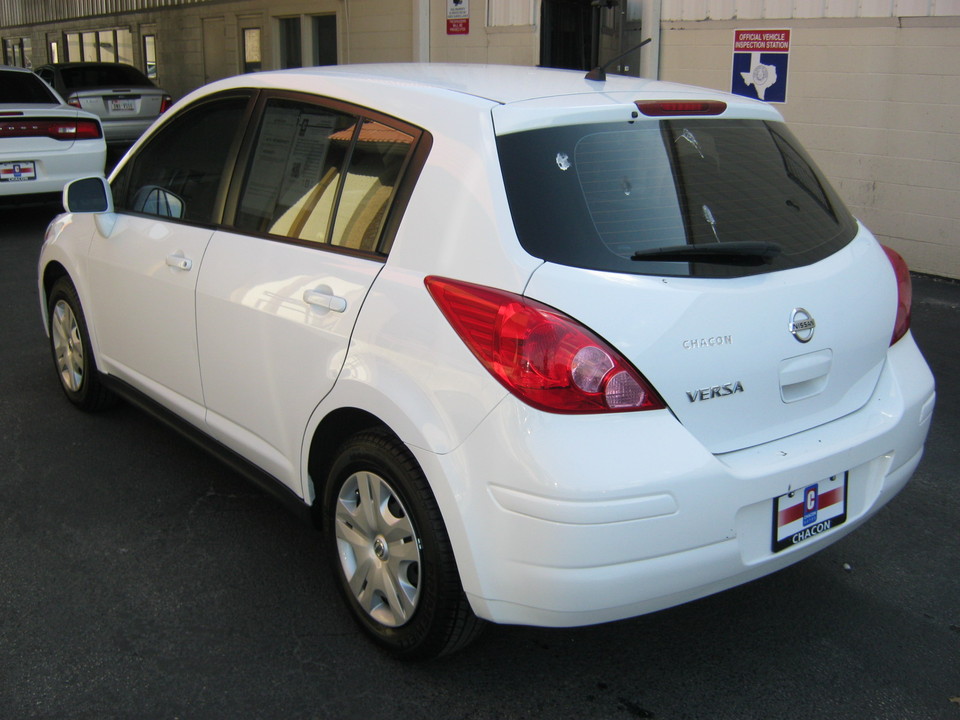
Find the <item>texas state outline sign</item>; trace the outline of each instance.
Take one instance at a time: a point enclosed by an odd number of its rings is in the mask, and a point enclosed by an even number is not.
[[[791,31],[787,29],[771,29],[741,30],[734,30],[733,62],[731,84],[732,93],[773,103],[785,103]]]

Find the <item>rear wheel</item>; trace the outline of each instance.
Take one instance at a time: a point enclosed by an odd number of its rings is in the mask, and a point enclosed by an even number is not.
[[[53,286],[48,299],[48,313],[52,356],[62,389],[70,401],[84,410],[97,410],[109,404],[115,396],[100,382],[92,350],[85,319],[76,290],[68,278],[60,278]]]
[[[423,473],[405,446],[389,433],[372,431],[358,434],[343,444],[329,474],[324,501],[325,523],[330,558],[340,588],[358,624],[378,643],[399,656],[422,659],[450,653],[465,646],[475,637],[482,623],[474,616],[464,594],[441,515]]]

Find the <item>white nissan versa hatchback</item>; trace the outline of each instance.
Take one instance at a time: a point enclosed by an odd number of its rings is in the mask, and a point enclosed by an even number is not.
[[[187,96],[140,139],[108,179],[83,178],[64,190],[66,212],[51,222],[39,262],[39,289],[57,373],[69,400],[92,410],[119,394],[162,416],[320,522],[337,582],[357,621],[375,640],[403,657],[428,657],[457,649],[473,638],[483,621],[563,627],[605,622],[662,609],[737,585],[800,561],[861,525],[903,487],[920,460],[935,403],[934,380],[910,333],[910,278],[905,264],[854,219],[771,106],[706,89],[614,76],[598,82],[569,71],[497,66],[393,65],[273,71],[218,81]]]

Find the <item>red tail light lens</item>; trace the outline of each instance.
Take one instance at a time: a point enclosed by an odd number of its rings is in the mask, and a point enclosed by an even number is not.
[[[898,297],[896,319],[893,333],[890,344],[894,344],[904,336],[910,328],[912,300],[912,284],[907,264],[897,252],[888,247],[882,246],[893,267],[897,282]]]
[[[100,124],[93,120],[51,119],[26,118],[15,121],[0,121],[0,138],[29,137],[47,137],[57,140],[71,140],[94,139],[102,137],[102,132]]]
[[[666,406],[649,384],[620,354],[582,325],[550,307],[515,294],[487,287],[429,276],[425,281],[428,290],[450,324],[486,369],[514,395],[533,407],[549,412],[569,414],[603,413],[661,409]]]
[[[172,98],[168,95],[164,95],[161,100],[159,114],[163,114],[165,112],[171,107],[173,103]]]

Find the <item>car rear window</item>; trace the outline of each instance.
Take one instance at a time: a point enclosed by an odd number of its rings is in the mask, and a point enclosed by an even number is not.
[[[857,234],[856,222],[784,123],[707,118],[687,118],[553,127],[499,136],[498,149],[511,211],[521,244],[531,255],[564,265],[637,274],[688,275],[719,277],[750,275],[806,265],[825,258],[847,244]],[[681,259],[693,248],[699,253],[695,261]]]
[[[52,103],[59,104],[60,102],[39,77],[29,73],[5,71],[0,73],[0,102],[16,104],[31,104],[36,103],[47,104]]]
[[[61,76],[64,86],[72,90],[107,87],[140,86],[152,86],[151,82],[138,70],[131,66],[119,64],[115,65],[96,65],[61,68]]]

